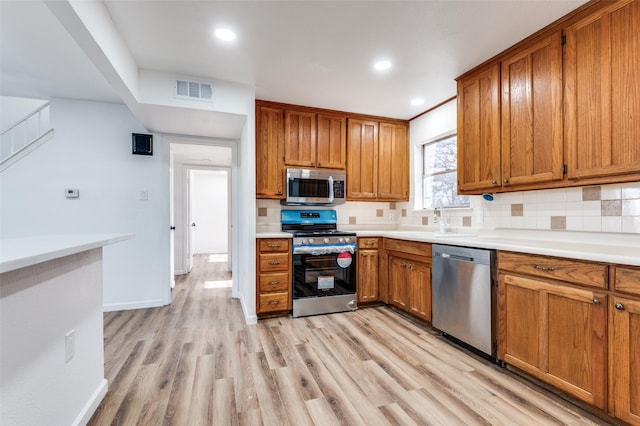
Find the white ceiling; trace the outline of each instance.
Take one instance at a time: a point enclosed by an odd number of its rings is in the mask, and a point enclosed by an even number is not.
[[[109,0],[105,3],[114,23],[130,50],[139,68],[204,78],[226,80],[255,86],[257,98],[311,106],[408,119],[456,94],[454,78],[584,3],[584,0],[512,0],[364,1],[177,1]],[[34,97],[64,97],[114,102],[119,101],[104,79],[45,5],[39,1],[0,0],[1,73],[0,88],[3,95]],[[237,31],[238,39],[229,46],[213,39],[210,34],[218,25],[225,25]],[[387,73],[373,72],[372,63],[379,58],[389,58],[395,64]],[[425,98],[425,105],[411,106],[410,100],[416,97]]]

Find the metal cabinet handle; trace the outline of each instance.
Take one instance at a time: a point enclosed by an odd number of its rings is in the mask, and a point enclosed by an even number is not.
[[[274,260],[270,261],[269,260],[269,265],[279,265],[280,263],[280,261]]]
[[[601,302],[599,298],[595,297],[593,299],[593,303],[596,304],[600,304]]]
[[[273,248],[280,248],[281,246],[281,244],[277,243],[278,244],[272,243],[268,244],[268,247]]]
[[[275,285],[280,284],[280,280],[276,280],[278,281],[271,281],[267,284],[271,285]]]
[[[281,302],[277,300],[275,301],[269,301],[268,304],[271,305],[277,305]]]
[[[614,305],[616,309],[621,311],[624,310],[624,305],[620,303],[617,303]]]
[[[363,243],[365,244],[363,245],[369,246],[374,245],[374,242],[372,241],[367,241]]]
[[[491,182],[492,185],[496,185],[497,183],[498,182],[494,179],[492,179]]]
[[[553,267],[547,267],[540,265],[534,264],[536,265],[533,265],[534,268],[539,270],[548,271],[553,271],[556,269]]]
[[[509,183],[509,179],[504,179],[503,182],[504,184],[508,184]]]

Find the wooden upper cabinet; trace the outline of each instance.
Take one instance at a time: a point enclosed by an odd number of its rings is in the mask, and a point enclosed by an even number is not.
[[[518,52],[504,60],[501,65],[502,91],[502,145],[502,186],[525,185],[562,180],[563,174],[562,74],[562,32],[557,31],[534,45]]]
[[[256,106],[256,198],[271,198],[280,199],[284,198],[284,171],[283,110],[264,106]]]
[[[579,179],[612,176],[611,183],[617,175],[640,174],[640,1],[627,0],[616,2],[566,28],[565,65],[565,138],[567,143],[568,175],[569,179]]]
[[[377,199],[378,154],[378,122],[350,119],[348,123],[347,152],[347,198],[353,200],[366,200]]]
[[[316,167],[316,113],[292,111],[286,110],[285,114],[284,150],[285,154],[285,165],[289,166],[304,167]]]
[[[378,199],[391,200],[408,200],[409,177],[408,156],[408,129],[406,125],[380,122],[379,127],[378,158],[378,186],[377,191],[378,195]]]
[[[318,168],[327,168],[344,169],[346,164],[346,118],[343,116],[335,116],[324,114],[317,114],[317,138],[316,143],[317,147],[316,164]]]
[[[489,67],[458,81],[458,114],[457,119],[458,163],[458,190],[464,192],[479,192],[499,187],[501,178],[500,167],[500,70],[499,63]]]

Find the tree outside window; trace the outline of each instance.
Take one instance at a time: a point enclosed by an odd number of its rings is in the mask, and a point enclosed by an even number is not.
[[[423,208],[428,209],[433,209],[443,207],[469,207],[469,196],[457,195],[457,138],[456,134],[450,134],[429,142],[423,144]]]

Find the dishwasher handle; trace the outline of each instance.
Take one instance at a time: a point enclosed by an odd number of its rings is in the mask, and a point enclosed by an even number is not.
[[[439,256],[443,258],[455,260],[471,262],[474,262],[474,258],[470,257],[461,256],[453,254],[447,253],[439,253],[441,254],[436,254],[436,257]]]

